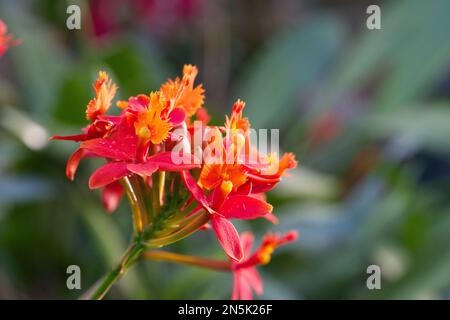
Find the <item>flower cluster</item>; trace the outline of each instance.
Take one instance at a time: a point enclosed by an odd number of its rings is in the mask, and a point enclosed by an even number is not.
[[[118,88],[105,72],[100,72],[93,86],[95,97],[87,104],[86,117],[89,123],[80,134],[65,136],[52,136],[56,140],[69,140],[82,142],[67,162],[66,175],[72,181],[81,160],[88,157],[104,158],[106,162],[91,174],[89,181],[90,189],[102,189],[102,202],[109,213],[116,209],[125,193],[132,207],[135,237],[131,248],[121,262],[119,275],[140,257],[166,260],[176,262],[194,261],[196,265],[208,266],[215,265],[232,272],[234,276],[233,298],[248,299],[252,297],[251,288],[257,293],[262,293],[262,284],[255,267],[269,262],[272,251],[277,247],[296,238],[296,232],[291,232],[285,235],[269,234],[264,237],[261,247],[251,254],[252,236],[249,232],[239,235],[231,220],[264,218],[276,224],[277,218],[272,212],[272,207],[265,199],[265,193],[275,187],[288,170],[297,166],[293,153],[286,153],[279,159],[275,153],[265,154],[253,147],[250,137],[250,121],[242,115],[246,104],[239,100],[232,107],[231,115],[226,117],[224,125],[216,126],[209,125],[209,117],[203,106],[205,98],[202,85],[194,85],[198,70],[194,65],[184,65],[182,77],[167,81],[158,91],[131,97],[126,101],[117,101],[117,107],[122,111],[117,115],[107,115]],[[177,254],[149,250],[171,244],[203,229],[212,229],[228,258],[228,262],[207,262],[202,258],[191,257],[187,258]],[[106,292],[99,292],[94,297],[102,297]],[[199,133],[202,137],[199,144],[196,138]]]
[[[7,34],[8,29],[5,23],[0,18],[0,57],[11,47],[16,45],[20,43],[20,41],[19,40],[15,40],[11,34]]]

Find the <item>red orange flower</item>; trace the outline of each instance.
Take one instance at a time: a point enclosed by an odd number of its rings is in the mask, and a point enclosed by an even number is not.
[[[232,269],[234,281],[232,295],[232,299],[251,300],[252,298],[252,290],[258,295],[263,294],[263,284],[259,274],[256,268],[258,266],[268,264],[271,258],[272,253],[276,248],[289,242],[295,241],[297,238],[297,232],[292,231],[282,235],[269,233],[264,237],[261,246],[251,255],[251,249],[254,237],[249,231],[241,235],[241,239],[244,250],[245,256],[246,257],[243,261],[239,262],[232,261],[231,269]]]
[[[82,142],[67,162],[66,175],[72,181],[82,158],[90,157],[103,158],[106,162],[94,171],[89,179],[89,189],[102,188],[102,203],[110,213],[119,205],[122,195],[126,192],[133,214],[134,242],[122,260],[121,272],[137,259],[144,249],[166,246],[210,225],[224,251],[232,262],[207,263],[233,272],[234,278],[233,298],[251,298],[252,292],[262,293],[262,284],[255,266],[267,263],[273,250],[280,245],[295,239],[296,233],[290,233],[284,236],[268,234],[260,248],[250,256],[252,237],[245,233],[241,239],[231,220],[236,219],[252,220],[262,217],[275,223],[277,219],[272,213],[273,207],[266,200],[264,193],[274,187],[284,177],[285,171],[298,165],[293,154],[287,152],[279,160],[275,154],[261,154],[250,142],[250,121],[242,115],[246,104],[238,99],[234,105],[230,116],[225,118],[225,126],[213,127],[208,125],[209,118],[202,106],[204,102],[204,91],[201,85],[193,86],[198,70],[194,65],[184,65],[182,78],[171,80],[161,86],[160,90],[149,94],[138,94],[116,104],[122,110],[118,116],[107,115],[117,90],[116,86],[105,72],[100,72],[93,86],[95,96],[86,106],[86,118],[90,121],[81,134],[66,136],[54,136],[50,139]],[[197,145],[188,134],[198,126],[191,124],[191,117],[201,121],[200,130],[213,136]],[[201,262],[178,255],[161,253],[147,256],[172,259],[200,264]],[[206,162],[202,164],[194,155],[198,149],[206,156]],[[94,297],[101,297],[104,293],[98,292]],[[108,288],[108,284],[98,288]]]

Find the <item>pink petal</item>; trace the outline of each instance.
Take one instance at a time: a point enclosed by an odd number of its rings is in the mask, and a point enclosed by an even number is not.
[[[250,232],[245,232],[240,235],[241,242],[243,249],[244,254],[244,258],[248,258],[250,255],[252,246],[254,241],[254,237],[252,233]]]
[[[252,300],[253,298],[252,294],[251,287],[244,275],[243,270],[238,271],[240,279],[239,280],[239,299],[242,300]]]
[[[128,174],[127,165],[125,162],[112,162],[104,165],[97,169],[91,176],[89,180],[89,185],[90,189],[96,189],[104,186],[120,179]]]
[[[279,219],[272,213],[269,213],[263,216],[263,218],[264,218],[270,222],[274,224],[278,224],[279,223]]]
[[[263,283],[257,270],[254,266],[249,268],[245,268],[241,270],[241,274],[247,284],[254,290],[257,295],[259,295],[263,294]]]
[[[174,108],[169,115],[169,121],[173,124],[171,125],[176,126],[180,124],[184,121],[186,116],[185,112],[183,108]]]
[[[102,203],[105,209],[110,213],[111,213],[116,210],[118,206],[120,203],[122,196],[124,192],[122,185],[117,181],[110,184],[106,185],[104,189],[102,191]]]
[[[236,218],[237,219],[255,219],[266,215],[272,211],[272,206],[266,202],[249,196],[241,195],[234,195],[228,197],[224,202],[220,208],[219,212],[228,219]]]
[[[158,170],[158,166],[157,165],[150,162],[145,162],[147,163],[137,164],[128,164],[127,166],[128,170],[132,172],[141,176],[151,176],[154,172]]]
[[[239,262],[243,257],[243,249],[239,237],[238,233],[232,223],[222,216],[217,214],[213,214],[211,220],[211,224],[217,236],[219,242],[227,255],[232,259]]]
[[[0,18],[0,33],[1,35],[6,34],[7,30],[8,30],[6,25]]]
[[[199,228],[199,230],[208,230],[212,228],[210,224],[208,223],[206,223],[206,224]]]
[[[234,300],[239,300],[240,298],[240,290],[241,286],[242,278],[240,271],[236,271],[234,272],[233,273],[233,287],[231,299]]]
[[[147,107],[149,102],[147,98],[144,98],[143,96],[140,96],[136,97],[130,97],[128,101],[129,107],[132,110],[140,112],[145,110]]]

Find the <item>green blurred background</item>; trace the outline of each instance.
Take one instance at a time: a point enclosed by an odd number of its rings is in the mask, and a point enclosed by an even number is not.
[[[375,1],[347,0],[298,1],[294,0],[246,1],[171,0],[15,1],[0,0],[0,17],[23,43],[10,49],[0,60],[0,298],[72,299],[77,297],[115,264],[126,247],[131,230],[129,208],[124,200],[116,213],[109,215],[101,208],[98,192],[88,191],[87,178],[99,162],[85,160],[74,183],[67,181],[64,174],[65,161],[77,145],[66,142],[47,142],[49,135],[76,133],[84,123],[85,106],[92,95],[91,84],[99,70],[107,70],[119,86],[119,99],[157,89],[162,82],[179,74],[184,63],[196,64],[200,68],[199,80],[206,87],[207,103],[214,123],[222,123],[234,100],[240,97],[247,102],[246,112],[255,128],[280,128],[282,149],[296,153],[301,165],[268,196],[281,222],[277,227],[265,221],[239,222],[236,227],[242,231],[251,229],[260,237],[268,228],[275,231],[300,230],[300,240],[275,252],[271,265],[260,268],[265,284],[265,299],[301,299],[324,298],[349,299],[450,298],[450,21],[450,0],[414,0],[380,1],[382,30],[366,29],[366,7]],[[158,262],[145,262],[136,267],[113,288],[107,298],[170,299],[229,298],[232,275]],[[173,251],[224,258],[213,234],[202,232],[171,247]],[[66,29],[66,9],[69,4],[79,4],[82,11],[82,31]],[[66,267],[72,264],[80,265],[82,272],[82,291],[66,289]],[[382,290],[368,290],[366,268],[373,263],[382,268]]]

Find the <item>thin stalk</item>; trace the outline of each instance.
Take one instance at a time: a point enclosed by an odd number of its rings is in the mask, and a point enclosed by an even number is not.
[[[160,200],[159,190],[160,186],[159,175],[157,174],[153,174],[152,177],[152,204],[153,214],[155,217],[159,215],[161,207]]]
[[[141,188],[144,192],[143,197],[144,195],[144,200],[147,210],[147,215],[148,221],[153,222],[155,217],[154,218],[152,207],[152,192],[150,187],[149,186],[148,181],[149,177],[147,177],[140,179],[140,181]]]
[[[164,202],[164,198],[165,182],[166,172],[164,171],[160,171],[159,173],[158,171],[159,184],[159,188],[158,192],[159,194],[159,198],[160,206],[162,206]]]
[[[142,257],[149,260],[165,261],[195,266],[207,268],[219,271],[231,271],[231,265],[229,261],[223,261],[210,259],[199,257],[192,256],[179,254],[165,251],[146,251]]]
[[[142,233],[143,229],[143,225],[141,215],[141,207],[138,201],[137,195],[136,194],[127,176],[122,179],[122,185],[123,185],[127,195],[132,210],[133,220],[133,225],[135,233],[138,234]]]
[[[137,199],[137,203],[139,207],[140,215],[140,219],[143,226],[144,228],[148,223],[148,217],[147,208],[145,202],[143,190],[142,190],[140,181],[140,177],[136,175],[132,175],[129,179],[131,185],[133,189]]]

